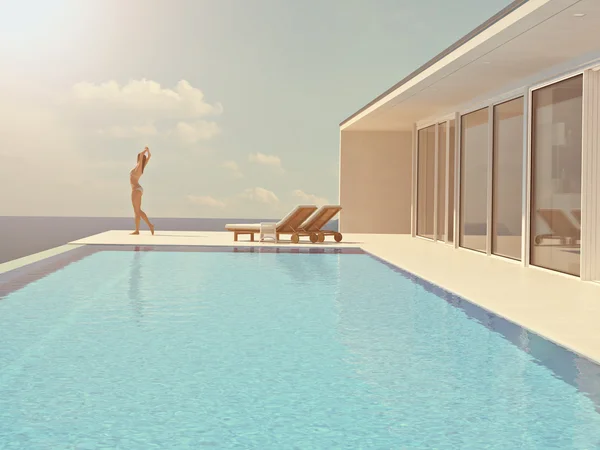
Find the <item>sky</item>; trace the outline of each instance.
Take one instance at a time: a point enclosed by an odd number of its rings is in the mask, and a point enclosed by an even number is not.
[[[126,217],[132,214],[129,178],[137,153],[149,145],[153,157],[140,181],[144,189],[142,208],[151,217],[248,218],[278,218],[297,204],[338,203],[340,122],[510,3],[506,0],[281,0],[0,0],[0,215]]]

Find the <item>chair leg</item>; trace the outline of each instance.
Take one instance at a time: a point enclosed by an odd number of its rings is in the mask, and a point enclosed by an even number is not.
[[[234,232],[234,241],[238,241],[238,233],[236,232]]]

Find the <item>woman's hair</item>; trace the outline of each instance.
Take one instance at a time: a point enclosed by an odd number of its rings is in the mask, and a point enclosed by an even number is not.
[[[139,154],[138,155],[138,163],[139,161],[140,155],[142,158],[142,172],[143,174],[144,170],[147,160],[147,157],[144,153],[143,155]]]

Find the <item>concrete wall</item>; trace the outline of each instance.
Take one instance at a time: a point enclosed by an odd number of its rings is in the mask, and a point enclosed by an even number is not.
[[[340,183],[340,201],[343,209],[340,215],[340,232],[345,233],[358,233],[411,234],[412,131],[341,131]]]

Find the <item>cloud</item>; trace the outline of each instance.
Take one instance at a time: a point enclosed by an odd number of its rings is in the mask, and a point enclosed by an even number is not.
[[[178,122],[174,129],[161,133],[154,124],[123,126],[110,126],[98,130],[98,134],[109,137],[121,139],[130,138],[144,138],[155,137],[160,135],[177,137],[183,143],[189,145],[195,144],[201,141],[207,141],[221,132],[217,123],[200,120],[192,123],[184,122]]]
[[[214,208],[225,208],[226,204],[222,201],[214,198],[210,196],[200,196],[188,195],[187,197],[190,202],[196,205],[213,207]]]
[[[99,84],[87,82],[81,82],[74,85],[72,89],[73,98],[81,104],[100,106],[112,109],[117,109],[155,117],[183,119],[196,118],[208,115],[217,115],[222,113],[223,109],[221,103],[209,104],[204,99],[204,93],[184,80],[180,81],[174,89],[163,88],[157,81],[142,79],[140,80],[132,80],[122,86],[115,81],[111,81]]]
[[[80,129],[85,131],[92,123],[96,132],[104,136],[118,139],[139,138],[175,137],[183,144],[190,145],[209,140],[221,132],[219,125],[215,122],[207,120],[207,116],[220,115],[224,110],[220,103],[211,104],[206,102],[203,92],[186,81],[181,81],[172,89],[163,87],[156,81],[143,79],[129,81],[125,86],[113,81],[98,84],[87,82],[76,83],[72,88],[66,104],[78,122]]]
[[[186,144],[194,144],[200,141],[204,141],[209,140],[221,131],[217,123],[200,120],[192,123],[184,122],[180,122],[176,125],[174,133],[178,136],[181,141]]]
[[[279,202],[279,200],[275,193],[266,189],[259,187],[246,189],[240,196],[240,197],[259,203],[271,204],[275,204]]]
[[[299,189],[297,189],[292,192],[293,196],[299,199],[303,203],[314,204],[318,206],[321,206],[329,204],[329,200],[323,197],[319,197],[313,194],[309,194]]]
[[[152,124],[148,124],[146,125],[132,126],[128,127],[118,126],[113,126],[98,130],[99,134],[115,138],[123,138],[146,137],[150,137],[157,136],[159,133],[155,126]]]
[[[243,178],[243,174],[240,169],[238,165],[235,161],[226,161],[222,163],[222,167],[226,169],[231,173],[234,178]]]
[[[272,167],[281,170],[283,173],[283,169],[282,165],[281,160],[278,156],[272,155],[267,155],[259,152],[255,153],[249,155],[248,160],[251,162]]]

